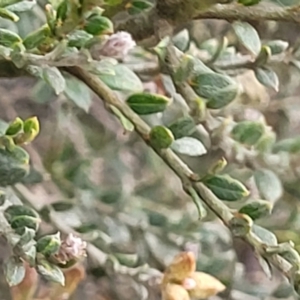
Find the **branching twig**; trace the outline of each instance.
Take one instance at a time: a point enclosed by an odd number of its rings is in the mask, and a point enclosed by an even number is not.
[[[171,149],[161,150],[153,149],[176,174],[182,181],[183,186],[185,190],[192,186],[210,209],[228,226],[233,216],[229,208],[210,191],[204,184],[193,181],[194,174],[187,165],[183,163],[175,153]],[[66,70],[84,82],[105,102],[116,107],[134,124],[136,132],[141,136],[144,141],[148,144],[150,127],[124,103],[97,77],[90,74],[86,71],[78,67],[68,68]],[[291,276],[289,272],[291,268],[290,263],[278,255],[270,255],[264,252],[264,243],[255,234],[251,232],[243,238],[253,247],[256,252],[265,257],[286,276],[291,280],[292,280]]]

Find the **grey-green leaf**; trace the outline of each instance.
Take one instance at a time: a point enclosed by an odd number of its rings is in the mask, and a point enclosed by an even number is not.
[[[5,262],[4,267],[4,271],[6,279],[10,287],[11,286],[15,286],[22,282],[25,276],[25,267],[22,261],[15,257],[11,257]]]
[[[139,92],[143,91],[143,87],[142,83],[135,73],[125,66],[120,64],[112,66],[113,71],[112,74],[99,74],[99,78],[112,89],[114,90],[123,91],[128,91]]]
[[[288,48],[289,44],[288,42],[281,40],[271,40],[266,43],[266,45],[270,48],[272,55],[276,55],[281,53],[285,51]]]
[[[273,203],[277,201],[282,195],[283,193],[283,189],[282,184],[280,180],[276,174],[273,171],[265,169],[259,169],[261,170],[257,170],[254,174],[255,181],[258,189],[262,198],[270,201]]]
[[[265,67],[263,68],[256,68],[255,71],[255,75],[257,80],[263,85],[269,88],[271,88],[275,90],[277,92],[279,88],[279,80],[277,74],[271,69]]]
[[[172,143],[171,147],[174,151],[178,153],[183,154],[190,156],[201,156],[207,153],[207,151],[203,144],[198,140],[194,138],[190,137],[183,137],[181,138],[176,140]]]
[[[254,224],[253,224],[252,228],[252,232],[259,237],[262,241],[263,242],[268,245],[277,245],[277,239],[275,235],[276,234],[274,234],[268,230],[258,225]]]
[[[61,269],[57,266],[49,263],[48,261],[44,260],[40,260],[37,265],[37,269],[38,273],[42,275],[45,279],[54,282],[59,283],[64,286],[65,282],[65,278],[63,273]]]
[[[248,23],[244,22],[237,21],[232,24],[232,25],[236,35],[239,40],[252,54],[257,55],[259,54],[261,47],[261,42],[258,34],[256,30],[253,26]]]
[[[64,92],[68,99],[75,103],[78,107],[82,109],[86,112],[88,112],[92,102],[90,90],[83,82],[73,77],[71,78],[67,78],[65,79],[66,85],[64,91]]]
[[[203,183],[221,200],[228,201],[237,201],[249,195],[249,192],[243,184],[239,181],[235,179],[234,179],[228,175],[216,175],[214,176],[210,176],[206,178],[203,179]]]
[[[300,137],[295,137],[297,138],[291,138],[285,139],[280,141],[274,145],[273,149],[275,153],[281,152],[298,153],[300,152]]]
[[[183,52],[187,50],[189,46],[190,37],[189,36],[189,31],[186,29],[185,29],[181,31],[173,37],[173,42],[176,47]]]
[[[234,100],[238,93],[239,89],[237,83],[233,79],[228,76],[220,74],[214,73],[203,73],[196,76],[192,81],[192,86],[196,93],[201,96],[207,99],[207,107],[213,109],[219,109],[227,105]]]
[[[196,129],[196,125],[193,119],[189,116],[185,116],[180,118],[174,122],[168,127],[172,132],[174,136],[175,139],[178,139],[183,137],[188,136],[194,133]]]
[[[43,66],[42,77],[54,90],[56,94],[57,95],[64,91],[66,86],[66,83],[64,78],[58,68],[54,67],[45,66],[44,68]]]
[[[36,4],[36,2],[35,0],[32,0],[28,1],[22,1],[5,7],[10,11],[15,12],[24,12],[33,9],[33,8]]]

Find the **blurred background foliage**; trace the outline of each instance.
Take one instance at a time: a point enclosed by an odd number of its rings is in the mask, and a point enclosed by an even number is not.
[[[85,263],[87,276],[81,282],[72,299],[92,298],[101,300],[118,299],[159,299],[159,290],[156,283],[166,266],[179,251],[189,250],[198,254],[197,269],[216,276],[228,287],[225,293],[213,299],[292,299],[296,297],[291,288],[281,276],[267,277],[251,251],[241,240],[232,241],[229,231],[210,212],[204,221],[198,221],[195,206],[183,191],[180,182],[154,152],[143,143],[137,135],[124,132],[116,118],[108,113],[103,105],[93,100],[95,95],[85,87],[72,82],[63,94],[56,96],[52,89],[42,81],[31,78],[0,79],[0,116],[4,123],[17,117],[26,118],[37,115],[41,125],[40,134],[33,144],[26,147],[31,156],[31,172],[24,180],[27,191],[40,209],[52,204],[60,222],[83,234],[84,238],[103,252],[111,254],[110,268],[102,268],[90,256]],[[251,163],[237,160],[220,147],[211,148],[206,155],[195,158],[181,156],[198,174],[205,174],[215,161],[225,156],[229,162],[224,172],[240,180],[255,194],[272,201],[274,208],[272,215],[257,222],[275,233],[281,242],[293,240],[296,246],[300,246],[299,232],[300,228],[299,208],[300,192],[300,162],[299,158],[300,140],[294,153],[285,151],[275,156],[270,155],[268,161]],[[244,91],[237,100],[222,110],[220,116],[238,121],[246,119],[254,120],[263,119],[276,133],[278,141],[299,136],[300,132],[299,69],[279,63],[273,67],[279,78],[279,92],[276,93],[257,82],[251,70],[237,75],[237,81],[243,85]],[[208,56],[219,38],[227,35],[230,44],[236,44],[231,28],[225,21],[199,20],[188,27],[194,47],[199,47],[202,57]],[[46,1],[40,0],[32,11],[20,13],[20,21],[16,23],[1,19],[0,26],[17,32],[22,37],[45,23],[44,6]],[[251,24],[257,29],[262,40],[282,39],[293,45],[298,43],[299,25],[269,22]],[[154,77],[140,75],[144,82],[144,88],[154,92],[168,94],[168,81],[164,76],[158,74]],[[171,106],[165,113],[145,118],[150,124],[170,123],[180,115],[180,111]],[[152,268],[133,276],[111,271],[127,266],[133,270],[146,264]],[[3,282],[0,289],[0,299],[11,299],[7,285]],[[137,49],[124,62],[129,64],[145,53]],[[278,5],[290,5],[300,3],[295,0],[273,0]],[[51,226],[43,225],[41,231],[52,232]],[[205,135],[202,131],[201,139],[205,145]],[[1,261],[5,258],[5,251],[1,251]]]

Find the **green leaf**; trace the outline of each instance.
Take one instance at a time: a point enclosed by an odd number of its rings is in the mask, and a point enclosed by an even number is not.
[[[0,28],[0,45],[7,47],[12,47],[16,44],[22,42],[22,41],[21,37],[17,34],[7,29]]]
[[[6,10],[7,9],[13,12],[24,12],[30,10],[32,10],[36,4],[36,1],[34,0],[29,0],[27,1],[23,1],[7,6],[6,5]]]
[[[279,88],[279,80],[277,75],[274,71],[270,69],[265,67],[264,68],[260,67],[262,68],[257,68],[254,70],[256,78],[261,84],[269,88],[275,89],[273,90],[277,92],[278,92]]]
[[[134,125],[122,114],[120,110],[115,107],[111,105],[110,107],[113,112],[115,115],[120,121],[123,127],[126,131],[128,131],[132,132],[134,129]]]
[[[128,4],[128,10],[129,14],[134,15],[134,14],[138,14],[142,12],[147,9],[151,8],[153,5],[152,3],[144,0],[134,0],[129,3]]]
[[[143,86],[140,80],[135,73],[131,71],[128,67],[127,67],[123,65],[119,64],[117,65],[113,65],[112,68],[112,74],[99,74],[99,78],[108,86],[113,90],[124,91],[139,92],[143,91]]]
[[[10,222],[11,227],[16,230],[17,230],[17,232],[25,227],[32,229],[36,231],[37,231],[41,220],[39,218],[28,216],[16,216],[15,218],[14,216]]]
[[[300,137],[295,137],[297,138],[290,138],[282,140],[278,142],[274,145],[273,150],[275,153],[282,152],[288,152],[293,154],[298,153],[300,152]]]
[[[23,216],[28,216],[38,218],[38,214],[32,209],[31,208],[24,205],[11,205],[5,210],[4,215],[8,222],[10,223],[14,217]]]
[[[172,132],[174,136],[175,139],[178,139],[183,137],[188,136],[192,134],[196,131],[196,125],[193,119],[189,116],[185,116],[185,117],[180,118],[173,123],[168,127]]]
[[[144,115],[156,113],[164,111],[171,101],[170,99],[164,96],[157,94],[141,93],[137,93],[132,95],[128,98],[126,102],[134,112],[140,115]]]
[[[132,254],[116,253],[114,253],[114,255],[120,263],[121,264],[125,266],[130,267],[132,268],[136,266],[139,259],[139,257],[136,253]]]
[[[15,257],[10,257],[4,264],[4,271],[7,282],[8,283],[10,287],[15,286],[22,282],[25,276],[25,271],[26,273],[25,267],[22,261]]]
[[[29,158],[30,160],[29,154],[22,148],[18,146],[16,146],[11,150],[10,151],[10,156],[21,164],[26,164],[26,166],[29,162]]]
[[[73,208],[74,206],[74,204],[68,201],[61,201],[59,202],[55,202],[51,204],[51,207],[56,211],[60,212],[67,211]]]
[[[29,165],[23,161],[18,160],[12,153],[6,150],[2,149],[0,149],[0,166],[1,164],[0,173],[0,186],[5,186],[12,185],[16,183],[21,181],[28,173],[29,169]]]
[[[84,47],[87,42],[93,38],[93,36],[85,31],[83,30],[74,30],[67,36],[68,42],[68,46],[71,47],[75,47],[80,48]]]
[[[254,172],[254,178],[258,189],[262,198],[272,202],[273,203],[277,201],[281,197],[283,193],[283,189],[282,184],[280,180],[276,174],[270,170],[265,169],[261,169]]]
[[[43,276],[46,280],[61,284],[62,285],[64,286],[65,282],[64,274],[58,266],[51,264],[45,260],[41,259],[38,262],[37,266],[37,270],[39,274]]]
[[[277,245],[277,239],[275,235],[276,234],[274,234],[268,230],[258,225],[254,224],[252,228],[252,232],[260,238],[262,242],[268,245]]]
[[[170,147],[170,146],[174,140],[174,138],[172,133],[170,130],[163,126],[156,126],[152,128],[150,132],[150,143],[156,148],[160,149],[164,149]]]
[[[274,145],[276,141],[276,135],[275,133],[270,131],[270,132],[265,133],[259,140],[256,144],[255,147],[258,151],[263,152],[271,152]]]
[[[38,253],[41,253],[47,257],[57,253],[60,248],[61,244],[60,232],[57,233],[52,235],[48,235],[41,238],[37,241],[36,248]]]
[[[58,68],[54,67],[45,66],[44,68],[43,66],[43,72],[42,77],[54,90],[56,94],[57,95],[58,95],[64,91],[66,87],[66,83],[65,79],[62,75]]]
[[[207,153],[207,151],[202,143],[198,140],[194,138],[190,137],[183,137],[181,138],[176,140],[172,143],[171,147],[175,152],[186,155],[191,156],[201,156]]]
[[[22,247],[22,252],[23,250],[22,257],[22,258],[28,262],[31,268],[35,266],[36,257],[37,251],[36,253],[35,241],[32,241]]]
[[[208,67],[199,59],[198,58],[194,58],[194,63],[193,74],[195,74],[195,76],[202,75],[202,74],[206,74],[210,73],[214,74],[214,72]]]
[[[252,200],[252,201],[246,204],[240,209],[239,208],[239,213],[246,214],[252,218],[252,220],[255,220],[266,216],[271,214],[271,213],[273,206],[271,202],[263,200]]]
[[[243,184],[237,180],[232,178],[228,175],[217,175],[213,176],[210,176],[206,178],[203,179],[203,183],[221,200],[228,201],[237,201],[249,195],[249,192]]]
[[[17,22],[19,20],[19,16],[18,16],[14,13],[4,8],[0,8],[0,17],[6,19],[10,20],[14,22]]]
[[[238,3],[240,3],[244,5],[245,6],[250,6],[258,4],[261,0],[238,0]]]
[[[207,107],[213,109],[218,109],[223,107],[227,105],[234,100],[238,93],[238,85],[233,79],[228,76],[215,73],[204,73],[197,76],[192,80],[191,84],[196,93],[201,96],[207,99]]]
[[[22,0],[0,0],[0,7],[6,7],[13,4],[24,1]]]
[[[13,136],[20,132],[23,128],[23,121],[19,118],[17,117],[14,121],[10,123],[8,128],[7,129],[5,133],[7,135]]]
[[[69,78],[65,78],[65,82],[66,84],[64,90],[64,92],[68,99],[75,103],[78,107],[82,109],[87,113],[92,103],[91,95],[90,90],[83,82],[73,77]]]
[[[245,22],[235,21],[232,25],[236,35],[241,43],[249,50],[252,54],[257,55],[259,54],[261,47],[261,42],[258,34],[256,30],[253,26],[248,23]]]
[[[109,34],[113,33],[113,23],[106,17],[99,15],[93,15],[87,19],[85,24],[84,26],[84,30],[88,33],[94,35]]]
[[[289,44],[288,42],[281,40],[270,40],[272,41],[268,41],[265,45],[267,45],[271,50],[272,55],[276,55],[281,53],[285,51],[288,48]]]
[[[48,25],[49,24],[46,24],[35,31],[34,31],[30,33],[24,38],[23,43],[23,44],[27,50],[33,49],[39,46],[46,41],[49,36],[50,38],[51,32],[51,31]]]
[[[260,138],[261,138],[264,132],[264,128],[263,124],[259,122],[247,121],[243,121],[234,126],[234,127],[231,133],[233,139],[243,144],[252,145],[256,144]]]
[[[24,227],[24,228],[19,241],[18,244],[19,246],[23,246],[27,244],[33,240],[36,234],[36,231],[34,229],[26,227]]]

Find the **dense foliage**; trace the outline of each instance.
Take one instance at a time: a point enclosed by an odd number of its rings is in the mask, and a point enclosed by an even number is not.
[[[100,299],[145,299],[184,300],[213,298],[220,299],[254,299],[299,297],[300,289],[299,223],[300,173],[299,102],[297,96],[299,89],[300,51],[297,33],[299,29],[300,9],[296,1],[222,0],[50,0],[0,0],[0,118],[0,260],[2,267],[0,285],[0,299],[81,299],[85,297]]]

